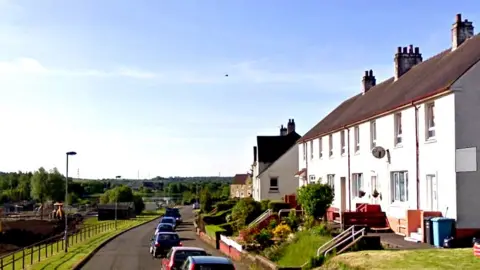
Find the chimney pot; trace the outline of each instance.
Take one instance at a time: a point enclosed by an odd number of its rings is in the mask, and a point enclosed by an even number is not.
[[[462,20],[462,15],[460,14],[456,14],[456,22],[461,22]]]
[[[369,73],[370,78],[372,75],[373,77],[373,72],[370,68]]]
[[[420,47],[415,47],[415,54],[419,54],[420,53],[419,48]]]
[[[413,51],[413,45],[409,45],[408,53],[411,53],[412,55]]]
[[[290,134],[290,133],[295,131],[295,124],[294,119],[289,119],[289,124],[288,122],[286,133],[289,134]]]
[[[399,54],[402,53],[402,47],[398,47],[397,50],[398,55]]]
[[[367,71],[366,69],[365,74],[364,76],[367,77],[369,76],[368,69]]]
[[[406,54],[407,52],[407,47],[403,47],[403,53]]]

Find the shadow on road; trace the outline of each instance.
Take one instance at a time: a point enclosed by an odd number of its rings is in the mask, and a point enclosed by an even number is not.
[[[181,241],[193,241],[197,239],[189,238],[180,238]]]

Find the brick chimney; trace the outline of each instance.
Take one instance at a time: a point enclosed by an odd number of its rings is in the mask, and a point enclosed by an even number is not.
[[[295,132],[295,124],[294,119],[289,119],[287,126],[287,134],[290,134],[291,132]]]
[[[409,71],[413,67],[418,64],[422,62],[422,56],[418,47],[413,48],[413,45],[409,45],[409,47],[398,47],[397,52],[394,59],[395,67],[395,80],[396,80]]]
[[[287,135],[287,128],[286,128],[282,125],[281,124],[280,131],[280,136],[284,136]]]
[[[472,22],[471,22],[466,19],[463,22],[462,19],[461,14],[457,14],[455,23],[452,26],[451,34],[452,38],[452,51],[453,51],[458,48],[461,44],[469,38],[473,37],[474,35],[474,28]]]
[[[363,90],[363,94],[365,94],[368,90],[376,85],[376,79],[374,75],[372,70],[368,70],[370,71],[365,71],[365,74],[362,80]]]

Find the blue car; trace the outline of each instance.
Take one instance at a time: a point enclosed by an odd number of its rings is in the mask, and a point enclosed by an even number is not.
[[[175,218],[171,217],[164,217],[166,216],[162,217],[159,223],[159,224],[163,223],[164,224],[171,224],[175,229],[177,225],[176,219],[175,221]]]
[[[172,247],[181,246],[183,245],[177,233],[171,232],[160,232],[157,234],[153,236],[150,247],[150,252],[154,258],[158,257],[160,254],[160,256],[164,256],[169,252]]]

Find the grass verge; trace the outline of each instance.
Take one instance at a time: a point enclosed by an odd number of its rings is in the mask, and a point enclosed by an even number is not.
[[[475,257],[471,248],[463,249],[436,249],[414,250],[395,250],[373,251],[364,251],[341,254],[327,261],[320,269],[366,270],[403,269],[458,269],[467,270],[480,269],[480,259]]]
[[[331,239],[331,237],[327,236],[320,236],[309,231],[303,231],[297,233],[297,238],[294,242],[284,246],[280,252],[282,254],[276,262],[279,266],[288,267],[298,267],[302,265],[306,262],[312,257],[315,256],[318,248]]]
[[[206,234],[211,237],[211,238],[216,239],[216,232],[225,232],[227,231],[217,225],[206,225],[205,228]]]

